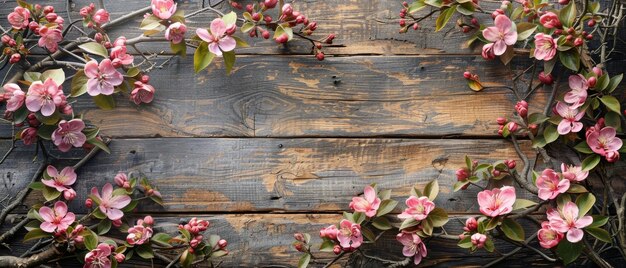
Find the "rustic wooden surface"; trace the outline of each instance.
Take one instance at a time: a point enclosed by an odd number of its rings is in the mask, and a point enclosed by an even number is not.
[[[111,180],[118,171],[143,172],[154,181],[164,195],[165,207],[139,205],[137,213],[155,215],[159,228],[173,232],[179,220],[197,216],[212,221],[210,231],[228,239],[231,253],[222,265],[228,267],[294,267],[297,263],[297,252],[290,246],[293,232],[302,231],[315,235],[322,227],[338,222],[340,211],[348,209],[349,200],[371,182],[393,189],[393,197],[401,202],[409,193],[409,187],[438,178],[443,190],[436,203],[459,219],[477,213],[474,190],[454,193],[451,188],[455,180],[454,171],[463,165],[465,154],[484,161],[518,159],[510,143],[497,137],[495,117],[512,113],[515,96],[507,89],[491,89],[477,94],[466,87],[462,74],[466,70],[479,73],[482,80],[493,85],[513,86],[510,79],[524,66],[517,63],[507,68],[496,61],[486,63],[474,50],[461,45],[467,36],[450,26],[434,34],[434,20],[425,20],[420,31],[398,34],[397,17],[401,2],[394,0],[299,0],[294,6],[319,22],[319,33],[337,33],[336,45],[325,50],[328,59],[321,63],[308,54],[310,48],[306,42],[295,42],[286,47],[268,41],[252,40],[253,47],[239,50],[234,74],[226,76],[219,59],[208,70],[196,75],[192,71],[192,57],[172,60],[167,67],[150,74],[157,93],[153,104],[139,107],[118,96],[119,109],[104,112],[83,101],[74,108],[113,138],[111,155],[101,154],[80,171],[76,187],[79,197],[71,204],[78,213],[85,213],[82,203],[89,188]],[[482,252],[471,254],[455,246],[454,240],[431,239],[426,265],[441,267],[482,265],[498,257]],[[1,168],[5,188],[2,192],[14,193],[25,186],[32,171],[33,147],[20,146]],[[400,246],[389,233],[380,243],[379,249],[365,248],[369,254],[401,259]],[[104,1],[113,18],[147,5],[147,1],[110,1]],[[510,267],[548,265],[530,251],[524,250],[503,265]],[[112,36],[123,35],[130,37],[138,35],[139,18],[112,30]],[[531,104],[531,112],[542,108],[548,93],[541,88]],[[139,46],[150,52],[168,51],[167,43],[147,43]],[[207,26],[213,15],[200,15],[190,20],[191,27]],[[10,130],[3,126],[0,130],[0,148],[9,147]],[[343,258],[338,265],[380,267],[380,263],[364,263]],[[90,1],[75,0],[69,10],[73,19],[79,18],[78,10]],[[64,0],[39,1],[56,5],[59,15],[67,17]],[[186,1],[178,6],[187,10],[199,9],[202,1]],[[454,235],[461,232],[460,220],[453,219],[447,230]],[[0,4],[0,18],[5,18],[14,5]],[[18,241],[11,244],[16,253],[27,246]],[[505,244],[497,244],[501,253],[513,249]],[[30,195],[26,204],[40,200],[39,196]],[[527,142],[522,142],[526,153],[532,154]],[[71,262],[63,262],[62,267],[78,266]],[[327,262],[333,255],[320,255]],[[484,5],[500,5],[486,0]],[[531,198],[518,190],[520,196]],[[514,63],[528,60],[516,59]]]

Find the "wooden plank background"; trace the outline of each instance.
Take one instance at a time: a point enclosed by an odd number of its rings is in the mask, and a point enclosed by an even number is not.
[[[119,108],[113,111],[100,111],[84,97],[75,107],[113,139],[110,154],[101,154],[80,170],[76,187],[79,197],[71,205],[79,214],[86,211],[82,204],[88,189],[112,178],[119,171],[140,171],[152,178],[164,194],[165,206],[138,206],[138,214],[155,214],[159,228],[172,231],[180,220],[196,216],[211,220],[211,233],[218,233],[228,239],[230,252],[223,265],[229,267],[291,267],[297,264],[297,252],[290,246],[293,232],[304,231],[315,235],[321,227],[338,222],[340,211],[347,209],[352,196],[360,194],[364,186],[372,182],[393,190],[393,198],[401,201],[408,196],[410,186],[438,178],[443,190],[436,203],[458,219],[477,213],[474,190],[454,193],[451,188],[455,181],[454,171],[463,165],[465,153],[479,160],[518,159],[510,143],[497,137],[495,117],[512,113],[515,96],[506,89],[491,89],[477,94],[467,88],[461,74],[467,70],[480,74],[483,81],[496,85],[516,86],[510,81],[526,59],[516,59],[510,68],[495,61],[486,63],[475,51],[461,45],[467,36],[450,27],[434,34],[434,20],[425,20],[420,30],[398,35],[397,15],[402,3],[395,0],[311,0],[296,2],[294,6],[319,23],[319,34],[338,33],[335,45],[325,50],[327,60],[319,62],[309,54],[308,43],[299,41],[281,47],[272,41],[254,40],[251,48],[239,49],[234,75],[227,76],[219,59],[203,73],[193,74],[192,57],[173,59],[165,69],[151,73],[151,82],[157,90],[154,103],[139,107],[118,96]],[[431,239],[426,264],[441,267],[486,264],[497,256],[481,252],[473,254],[456,247],[454,241]],[[6,191],[12,194],[24,187],[32,172],[33,147],[20,146],[1,168]],[[401,259],[400,245],[389,234],[381,241],[379,249],[364,247],[371,255]],[[104,1],[113,18],[148,5],[148,0],[110,1]],[[549,265],[526,249],[505,266]],[[133,37],[139,34],[138,19],[111,30],[111,36],[123,35]],[[540,89],[531,103],[531,111],[542,109],[547,91]],[[194,27],[207,26],[213,15],[199,15],[190,20],[189,25]],[[339,263],[344,265],[380,267],[380,263],[364,263],[357,259],[344,258]],[[167,43],[140,44],[145,51],[158,52],[169,49]],[[90,1],[74,0],[69,7],[71,17],[77,20],[79,9]],[[10,130],[3,126],[0,130],[0,147],[9,147]],[[56,5],[58,14],[66,18],[65,0],[38,1]],[[178,8],[192,10],[200,8],[202,1],[184,1]],[[454,219],[447,231],[456,234],[461,232],[461,221]],[[0,18],[5,18],[14,5],[0,4]],[[26,246],[18,242],[11,244],[16,253]],[[41,199],[33,195],[27,199],[27,205]],[[498,244],[498,249],[505,253],[511,246]],[[523,142],[526,153],[532,154],[527,142]],[[484,5],[500,5],[485,0]],[[333,255],[322,254],[325,261]],[[64,268],[77,264],[65,263]]]

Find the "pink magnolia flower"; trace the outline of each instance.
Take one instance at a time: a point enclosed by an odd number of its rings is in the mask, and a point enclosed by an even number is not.
[[[559,28],[562,26],[556,14],[552,12],[546,12],[545,14],[540,17],[540,22],[544,27],[549,29],[554,28]]]
[[[561,135],[565,135],[571,132],[575,133],[580,131],[583,127],[583,123],[578,121],[584,116],[584,112],[579,112],[577,108],[573,108],[572,106],[569,106],[562,102],[558,102],[556,106],[556,111],[562,119],[557,128],[558,133]]]
[[[493,47],[495,55],[501,55],[505,53],[507,46],[514,45],[517,41],[517,32],[514,30],[512,30],[512,23],[510,19],[505,15],[498,15],[494,21],[495,26],[488,27],[483,30],[483,35],[488,41],[495,42]]]
[[[3,86],[3,87],[5,91],[3,98],[7,100],[7,105],[6,110],[12,112],[16,111],[20,108],[21,108],[24,103],[25,98],[25,94],[17,84],[12,83],[8,83]]]
[[[226,34],[227,29],[232,26],[228,25],[228,27],[221,18],[215,18],[211,23],[210,28],[210,32],[205,29],[201,28],[196,30],[196,34],[203,40],[208,43],[209,51],[219,57],[223,56],[222,55],[222,51],[226,52],[231,51],[236,47],[236,43],[235,39],[230,36]]]
[[[148,103],[152,102],[154,95],[155,91],[154,87],[146,83],[142,83],[141,81],[136,81],[134,84],[134,88],[130,95],[130,99],[137,105],[141,104],[142,103]]]
[[[496,56],[493,49],[494,43],[488,43],[483,46],[481,55],[482,55],[483,58],[487,60],[491,60],[495,59]]]
[[[598,154],[605,157],[609,162],[613,162],[619,159],[619,154],[618,150],[622,147],[623,143],[621,139],[616,136],[616,130],[611,127],[605,127],[598,131],[595,131],[589,134],[586,139],[588,144],[593,151]]]
[[[564,236],[563,234],[558,232],[551,228],[549,222],[545,221],[541,224],[542,227],[538,232],[537,236],[541,246],[544,248],[548,249],[556,246],[561,241]]]
[[[96,248],[89,252],[85,256],[85,263],[83,268],[111,268],[111,262],[110,258],[111,254],[111,249],[109,245],[105,243],[100,243]]]
[[[435,204],[426,197],[424,196],[420,197],[411,196],[404,202],[408,206],[402,213],[398,215],[398,218],[403,219],[407,219],[412,218],[418,221],[425,219],[431,211],[435,208]]]
[[[340,243],[341,247],[345,250],[352,250],[358,248],[363,243],[363,238],[361,232],[361,226],[358,224],[350,222],[349,220],[343,219],[340,223],[339,231],[337,234],[337,238]]]
[[[34,112],[41,111],[42,116],[49,116],[53,114],[55,110],[57,105],[60,105],[63,101],[63,94],[61,86],[57,85],[55,81],[48,77],[43,83],[40,81],[36,81],[31,84],[27,93],[26,100],[26,106],[30,112]]]
[[[547,211],[547,218],[548,218],[550,227],[556,231],[562,233],[566,233],[567,240],[573,243],[579,242],[583,237],[584,234],[582,228],[583,228],[591,224],[593,220],[591,216],[587,216],[579,217],[579,210],[575,203],[568,201],[559,212],[552,208]]]
[[[152,11],[155,16],[161,19],[168,19],[176,12],[177,4],[172,0],[152,0],[151,3]]]
[[[561,193],[565,193],[569,188],[571,182],[567,179],[561,179],[558,173],[551,169],[545,169],[540,176],[536,179],[536,184],[538,188],[538,195],[540,199],[545,200],[553,199],[557,197]]]
[[[336,239],[339,232],[339,231],[335,225],[331,225],[327,227],[320,230],[320,237],[325,238],[327,238],[331,240],[335,240]]]
[[[75,214],[68,211],[67,205],[61,201],[57,201],[54,205],[54,209],[44,206],[39,209],[39,213],[42,218],[45,221],[41,223],[40,228],[44,231],[50,233],[57,231],[63,231],[67,229],[75,220]]]
[[[534,36],[535,41],[535,45],[534,56],[537,60],[541,60],[548,61],[553,59],[556,54],[557,48],[557,44],[555,40],[550,35],[539,33]]]
[[[73,147],[79,147],[83,146],[86,141],[86,136],[82,131],[85,126],[84,122],[80,119],[73,119],[69,121],[63,120],[59,121],[58,127],[52,134],[51,136],[53,143],[57,146],[60,151],[65,152],[69,151]]]
[[[109,219],[113,221],[121,219],[123,217],[123,213],[121,209],[127,206],[131,202],[131,198],[126,195],[120,195],[112,196],[113,188],[110,183],[106,183],[102,190],[102,196],[99,193],[96,187],[92,188],[91,193],[95,198],[95,202],[99,203],[99,208],[102,213],[106,214]]]
[[[580,74],[576,75],[571,75],[568,80],[571,91],[567,92],[564,97],[564,101],[572,105],[572,108],[577,108],[584,104],[588,95],[587,91],[588,87],[588,83],[584,76]]]
[[[427,256],[427,250],[425,245],[419,236],[415,233],[408,233],[402,232],[397,235],[396,238],[404,247],[402,252],[405,257],[414,257],[414,264],[417,265],[420,263],[423,258]]]
[[[476,233],[471,236],[471,240],[472,244],[478,248],[483,248],[487,240],[487,236],[485,234],[477,233]]]
[[[88,94],[92,96],[96,96],[101,94],[106,95],[111,95],[114,91],[114,86],[120,85],[123,81],[123,75],[116,70],[113,66],[111,60],[107,59],[103,59],[99,65],[96,60],[92,60],[87,63],[84,70],[86,76],[89,78],[87,84],[87,90]]]
[[[113,66],[129,65],[133,63],[134,57],[131,55],[127,53],[126,40],[125,36],[121,36],[116,39],[113,45],[114,45],[110,53],[110,58],[112,61]]]
[[[29,10],[20,6],[16,6],[18,7],[15,7],[13,12],[9,13],[7,17],[9,22],[12,26],[13,28],[18,30],[27,28],[29,23],[30,14]]]
[[[582,167],[580,166],[567,165],[564,163],[561,164],[561,169],[563,177],[571,181],[572,182],[578,182],[582,181],[586,179],[589,173],[589,171],[582,171]]]
[[[68,166],[66,167],[59,173],[57,169],[54,166],[50,165],[47,168],[47,172],[48,176],[52,177],[52,179],[46,179],[42,180],[42,183],[47,186],[55,189],[60,192],[62,192],[69,189],[71,185],[75,183],[77,176],[73,168]]]
[[[374,188],[370,186],[366,186],[364,190],[364,197],[353,197],[352,201],[349,206],[355,211],[365,213],[366,217],[371,217],[375,216],[380,205],[381,199],[377,197],[376,192]]]
[[[512,207],[516,199],[516,194],[514,188],[510,186],[504,186],[500,188],[494,188],[491,190],[485,190],[478,193],[477,198],[480,208],[479,210],[485,215],[490,217],[494,217],[507,214],[512,211]]]
[[[144,226],[142,220],[139,220],[137,225],[134,226],[128,229],[128,233],[126,240],[130,245],[141,245],[147,242],[152,236],[153,232],[152,228],[148,226]]]
[[[57,28],[49,28],[45,26],[41,26],[39,30],[40,39],[38,41],[38,46],[45,48],[52,53],[57,51],[58,47],[58,43],[63,40],[61,29]]]
[[[110,17],[110,14],[104,9],[98,9],[92,17],[92,19],[96,24],[101,25],[109,21]]]
[[[185,32],[186,34],[187,29],[186,25],[183,24],[179,22],[175,22],[168,27],[165,32],[165,38],[170,41],[174,44],[178,44],[184,40]]]

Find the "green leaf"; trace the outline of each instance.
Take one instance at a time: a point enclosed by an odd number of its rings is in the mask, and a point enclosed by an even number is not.
[[[554,58],[548,61],[544,61],[544,73],[546,74],[550,74],[552,71],[556,63],[556,58]]]
[[[41,73],[37,72],[25,72],[24,75],[24,79],[29,82],[40,81],[41,81],[40,76],[41,78]]]
[[[111,221],[107,219],[103,219],[105,220],[101,220],[99,224],[97,226],[97,234],[99,235],[103,235],[110,231],[111,225]]]
[[[333,241],[326,239],[324,239],[324,240],[320,246],[319,250],[323,252],[333,252],[333,251],[335,244]]]
[[[197,73],[209,66],[215,57],[215,54],[211,53],[208,49],[208,43],[207,43],[203,41],[199,45],[194,53],[194,69],[196,73]]]
[[[170,47],[173,53],[184,57],[186,56],[186,50],[187,46],[185,42],[183,41],[177,44],[170,42]],[[131,77],[134,77],[134,75],[132,76],[128,75]]]
[[[433,180],[426,185],[424,189],[424,194],[429,200],[434,201],[437,196],[439,192],[439,185],[437,179]]]
[[[280,36],[284,33],[287,34],[288,38],[288,41],[292,39],[293,37],[293,29],[287,26],[281,25],[279,25],[276,29],[274,34],[274,38],[276,38]]]
[[[524,40],[531,36],[537,28],[537,24],[526,22],[519,22],[521,23],[517,23],[517,31],[518,35],[517,40],[519,41]]]
[[[592,154],[593,152],[589,146],[586,141],[584,141],[574,146],[574,148],[575,150],[582,153],[588,154]]]
[[[150,259],[154,258],[154,254],[152,249],[149,244],[145,244],[135,248],[136,253],[141,257],[145,259]]]
[[[581,193],[585,193],[589,191],[583,186],[579,184],[570,184],[570,186],[568,190],[567,189],[567,193],[572,193],[576,194]]]
[[[566,203],[571,201],[571,199],[569,195],[558,195],[557,198],[557,207],[560,209],[562,209]]]
[[[343,217],[347,220],[354,223],[356,222],[354,215],[354,214],[347,212],[344,211],[343,213]]]
[[[554,125],[548,124],[545,128],[543,134],[546,144],[553,142],[558,139],[559,135],[557,131],[557,129]]]
[[[103,142],[96,138],[92,138],[94,139],[87,140],[87,142],[93,145],[94,145],[109,154],[110,154],[110,150],[107,145]]]
[[[435,30],[436,32],[441,30],[448,22],[452,16],[454,14],[455,10],[454,8],[448,8],[442,11],[439,17],[437,17],[436,24],[436,28]]]
[[[51,69],[42,73],[40,79],[45,82],[48,78],[51,78],[57,85],[61,85],[64,83],[65,79],[65,74],[63,70],[61,69]]]
[[[407,13],[413,13],[418,11],[422,9],[426,6],[424,2],[424,1],[419,0],[410,4],[407,10]]]
[[[414,220],[416,219],[410,218],[405,220],[404,220],[401,225],[399,229],[401,230],[415,226],[419,224],[421,222]]]
[[[374,242],[376,240],[376,236],[375,235],[370,229],[366,227],[362,227],[361,230],[363,236],[368,240],[372,242]]]
[[[399,202],[391,199],[385,199],[387,200],[383,200],[380,205],[376,215],[378,217],[385,215],[391,212],[397,205],[398,203]]]
[[[33,182],[29,184],[29,188],[35,190],[43,190],[44,188],[44,184],[41,182]]]
[[[546,117],[543,113],[533,113],[528,116],[528,123],[531,124],[536,124],[538,125],[548,120],[549,118],[550,117]]]
[[[580,64],[580,56],[576,50],[572,49],[567,51],[562,51],[558,53],[559,57],[559,59],[563,65],[567,68],[576,72],[579,68]],[[573,1],[569,2],[573,4]]]
[[[593,236],[599,240],[608,243],[612,243],[611,235],[605,230],[601,228],[592,227],[588,227],[584,229],[585,231]]]
[[[170,244],[170,242],[169,242],[172,238],[169,234],[163,233],[156,233],[151,239],[151,240],[156,241],[163,244]]]
[[[42,192],[44,197],[47,200],[45,201],[50,201],[55,199],[59,197],[61,194],[62,193],[53,188],[45,186]]]
[[[576,200],[576,204],[579,210],[579,217],[582,217],[588,213],[592,208],[596,201],[596,199],[594,195],[590,193],[586,193],[578,196]]]
[[[236,59],[235,52],[233,51],[229,51],[227,52],[223,52],[223,56],[227,74],[230,74],[235,63]]]
[[[244,40],[236,36],[232,36],[236,41],[236,47],[241,47],[239,48],[248,47],[251,46]]]
[[[466,236],[466,237],[459,241],[457,245],[462,248],[470,248],[474,245],[473,244],[471,241],[471,236],[467,235]]]
[[[598,91],[603,91],[609,84],[610,80],[608,76],[609,75],[605,73],[605,74],[599,77],[595,86],[593,87]]]
[[[524,241],[525,237],[524,230],[520,224],[509,218],[507,218],[502,221],[501,228],[505,235],[512,240],[517,241]]]
[[[500,221],[498,217],[496,217],[491,219],[486,223],[485,228],[485,230],[488,231],[493,229],[497,227]]]
[[[94,103],[100,108],[104,110],[111,110],[115,108],[116,106],[115,100],[112,95],[107,95],[99,94],[101,95],[94,96],[93,99]]]
[[[601,159],[601,158],[599,155],[595,154],[593,154],[584,159],[581,166],[583,171],[587,171],[591,170],[596,167],[599,163]]]
[[[558,255],[563,261],[565,265],[569,264],[576,260],[578,258],[582,251],[583,247],[582,242],[579,242],[574,244],[570,242],[566,239],[563,239],[558,245],[556,251]]]
[[[431,211],[428,216],[428,218],[432,223],[433,227],[440,227],[445,225],[449,220],[448,214],[447,213],[443,208],[437,207]]]
[[[383,231],[388,230],[392,228],[392,226],[387,218],[383,217],[377,217],[372,221],[372,225],[376,228]]]
[[[485,242],[484,247],[485,250],[489,252],[493,252],[495,248],[493,241],[493,240],[488,238]]]
[[[24,240],[22,241],[28,241],[30,240],[42,238],[49,237],[52,235],[49,233],[44,232],[42,229],[38,228],[30,231],[24,236]]]
[[[87,92],[87,84],[88,78],[84,73],[84,69],[83,71],[82,69],[77,71],[72,79],[71,84],[71,92],[70,96],[73,97],[77,97],[82,95]]]
[[[611,78],[608,86],[607,87],[606,91],[609,93],[613,92],[617,87],[621,81],[623,77],[623,74],[619,74]]]
[[[513,205],[513,210],[522,209],[530,207],[536,205],[537,203],[533,201],[525,199],[517,198],[519,199],[516,199]]]
[[[610,111],[606,113],[605,118],[605,122],[606,126],[609,126],[615,128],[619,133],[621,130],[621,121],[620,114],[612,111]]]
[[[256,25],[254,23],[250,22],[246,22],[242,25],[241,30],[244,33],[246,33],[253,29]]]
[[[378,194],[379,198],[382,200],[386,200],[391,198],[391,189],[387,189],[385,190],[381,190]]]
[[[140,25],[140,29],[145,31],[152,32],[154,31],[159,32],[155,29],[160,28],[164,28],[162,24],[161,23],[161,19],[151,14],[143,19]]]
[[[104,58],[108,58],[109,57],[107,49],[101,44],[96,42],[90,42],[79,45],[81,49],[88,53],[100,56]]]
[[[473,13],[474,12],[470,9],[468,9],[473,7],[473,4],[469,4],[471,5],[457,5],[456,7],[456,11],[461,14],[468,16],[472,15]]]
[[[458,181],[453,185],[453,189],[455,193],[456,192],[460,190],[466,185],[470,183],[469,181],[464,181],[466,182],[460,181]]]
[[[570,1],[570,3],[561,9],[558,15],[559,21],[563,24],[564,28],[568,28],[568,27],[572,26],[576,18],[577,12],[576,6],[575,5],[575,1]]]
[[[431,219],[429,218],[427,218],[421,221],[421,227],[423,228],[420,230],[428,236],[431,236],[432,234],[433,228],[433,224]]]
[[[608,95],[606,95],[601,98],[600,99],[601,102],[611,111],[615,112],[619,114],[621,112],[620,109],[620,104],[618,100],[614,96]]]
[[[308,267],[308,265],[311,259],[311,255],[309,253],[305,253],[300,259],[298,263],[298,268],[304,268]]]
[[[603,226],[608,222],[609,218],[608,216],[598,215],[592,215],[593,220],[592,224],[591,224],[585,228],[595,228]]]
[[[354,221],[355,219],[354,223],[361,224],[366,218],[366,217],[365,213],[359,212],[355,212],[353,215]]]
[[[222,17],[222,19],[227,26],[231,25],[235,23],[236,23],[237,19],[237,15],[235,12],[231,11],[230,13],[226,14]]]
[[[506,65],[513,59],[515,55],[514,48],[511,46],[507,46],[506,50],[505,50],[504,54],[500,55],[499,59],[500,59],[503,64]]]
[[[90,230],[87,232],[89,233],[88,235],[84,235],[84,243],[85,247],[89,250],[92,250],[96,248],[98,243],[98,239],[97,235]]]

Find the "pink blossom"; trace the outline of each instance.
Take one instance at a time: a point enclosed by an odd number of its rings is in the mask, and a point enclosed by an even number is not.
[[[22,140],[25,145],[29,145],[34,144],[37,140],[38,135],[37,134],[37,129],[33,127],[28,127],[22,131],[20,135],[20,139]]]
[[[564,97],[564,101],[572,105],[572,108],[577,108],[581,106],[585,102],[588,95],[587,91],[588,87],[587,81],[583,75],[579,74],[577,75],[571,75],[568,80],[571,91],[567,92]]]
[[[548,249],[556,246],[561,241],[564,236],[563,234],[558,232],[551,228],[549,222],[545,221],[541,224],[542,228],[538,230],[538,234],[537,236],[541,246]]]
[[[579,132],[583,127],[583,123],[578,121],[584,116],[584,112],[579,112],[578,109],[569,106],[562,102],[558,102],[556,106],[556,111],[562,119],[557,128],[558,133],[561,135],[565,135],[571,132],[574,133]]]
[[[17,84],[12,83],[8,83],[3,86],[3,87],[5,91],[3,98],[6,99],[7,103],[7,108],[6,106],[7,111],[11,111],[12,112],[16,111],[20,108],[21,108],[24,103],[25,98],[25,94]]]
[[[561,169],[563,177],[571,181],[572,182],[578,182],[582,181],[586,179],[589,173],[589,171],[583,171],[581,166],[565,165],[567,164],[563,163],[561,165]]]
[[[536,184],[538,188],[538,195],[540,199],[544,200],[548,200],[556,198],[560,193],[565,193],[569,188],[571,182],[567,179],[561,179],[558,173],[551,169],[545,169],[542,173],[537,179]]]
[[[111,249],[109,245],[105,243],[100,243],[97,247],[89,252],[85,256],[85,263],[83,268],[111,268],[111,262],[110,258],[111,254]]]
[[[128,233],[126,240],[130,245],[141,245],[147,242],[152,236],[153,232],[152,228],[148,226],[144,226],[142,220],[139,220],[137,225],[134,226],[128,229]]]
[[[402,232],[397,235],[396,238],[404,247],[402,252],[405,257],[414,257],[414,264],[417,265],[421,262],[423,258],[427,256],[427,250],[425,245],[419,236],[415,233],[408,233]]]
[[[118,187],[122,187],[126,188],[125,185],[129,183],[128,180],[128,178],[126,174],[122,172],[119,172],[114,178],[114,180],[116,184]],[[129,186],[130,188],[130,185]]]
[[[488,43],[483,46],[481,55],[482,55],[483,58],[487,60],[491,60],[495,59],[496,56],[493,49],[494,43]]]
[[[42,218],[45,221],[41,223],[40,228],[44,231],[50,233],[57,231],[64,231],[74,222],[75,218],[75,214],[68,211],[67,205],[61,201],[57,201],[54,205],[54,209],[44,206],[39,209],[39,213]]]
[[[534,56],[537,60],[541,60],[548,61],[554,58],[556,54],[557,49],[557,45],[556,41],[552,37],[552,36],[541,33],[537,33],[534,38],[535,45]]]
[[[426,197],[424,196],[420,197],[410,196],[404,203],[408,206],[402,213],[398,215],[398,218],[403,219],[407,219],[412,218],[417,221],[420,221],[426,218],[431,211],[435,208],[435,204]]]
[[[477,233],[476,233],[471,236],[471,240],[472,244],[478,248],[483,248],[487,240],[487,236],[485,234]]]
[[[57,28],[49,28],[45,26],[41,26],[39,30],[40,39],[38,41],[38,46],[46,48],[49,52],[56,52],[58,48],[58,43],[63,40],[61,29]]]
[[[137,105],[138,105],[142,103],[148,103],[152,102],[154,95],[155,91],[154,87],[149,84],[140,82],[141,81],[136,81],[134,84],[134,88],[130,95],[130,99]]]
[[[327,238],[331,240],[335,240],[337,237],[339,231],[335,225],[331,225],[327,227],[320,230],[320,237],[325,238]]]
[[[9,13],[8,17],[7,17],[9,22],[12,26],[13,28],[18,30],[27,28],[29,23],[30,14],[29,10],[20,6],[16,6],[18,7],[15,7],[13,12]]]
[[[364,197],[353,197],[352,201],[349,206],[355,211],[365,213],[366,217],[371,217],[375,216],[380,205],[381,199],[377,197],[376,192],[374,188],[370,186],[366,186],[364,190]]]
[[[477,198],[480,208],[481,213],[485,215],[490,217],[494,217],[507,214],[512,211],[512,207],[516,199],[516,194],[514,188],[510,186],[504,186],[500,188],[494,188],[491,190],[485,190],[478,193]]]
[[[69,151],[73,147],[79,147],[83,146],[86,141],[86,136],[82,131],[85,126],[84,122],[80,119],[73,119],[69,121],[63,120],[59,121],[58,127],[52,134],[51,136],[53,143],[57,146],[60,151],[65,152]]]
[[[57,169],[54,166],[50,165],[47,168],[47,175],[52,179],[46,179],[42,180],[42,183],[47,186],[55,189],[60,192],[70,189],[69,185],[70,186],[75,183],[77,176],[73,168],[68,166],[66,167],[59,173]]]
[[[585,135],[586,138],[591,134],[594,132],[599,131],[603,128],[605,127],[605,119],[603,118],[599,118],[594,126],[591,126],[587,128]]]
[[[215,18],[211,23],[210,28],[210,32],[205,29],[201,28],[196,30],[196,34],[203,40],[208,43],[209,51],[219,57],[223,56],[222,55],[222,51],[226,52],[231,51],[236,47],[236,43],[235,39],[226,34],[227,29],[232,25],[226,25],[224,21],[220,18]]]
[[[589,134],[586,139],[589,146],[594,152],[600,155],[605,157],[609,162],[613,162],[619,159],[619,154],[618,150],[622,147],[623,143],[621,139],[616,136],[616,130],[611,127],[605,127],[598,131],[595,131]]]
[[[343,219],[340,223],[340,228],[337,234],[337,238],[340,243],[341,247],[345,250],[352,250],[357,248],[363,243],[363,238],[361,232],[361,226],[358,224],[350,222],[349,220]]]
[[[36,81],[31,84],[27,93],[26,100],[26,106],[30,112],[34,112],[41,111],[42,116],[49,116],[53,114],[56,108],[56,106],[61,104],[63,100],[63,94],[61,86],[57,85],[55,81],[48,77],[43,83],[40,81]]]
[[[152,0],[151,3],[152,11],[155,16],[159,18],[164,20],[168,19],[176,12],[177,4],[172,0]]]
[[[517,32],[512,29],[512,23],[510,19],[505,15],[498,15],[494,21],[495,26],[489,27],[483,30],[483,36],[489,41],[494,42],[494,47],[493,47],[495,55],[501,55],[505,53],[507,46],[514,45],[517,41]]]
[[[556,231],[562,233],[566,233],[567,240],[573,243],[579,242],[582,239],[584,234],[582,228],[583,228],[591,224],[593,220],[591,216],[579,216],[579,209],[575,203],[569,201],[558,211],[552,208],[547,211],[547,218],[548,218],[550,227]]]
[[[101,25],[109,21],[110,17],[110,14],[104,9],[98,9],[92,17],[92,19],[97,25]]]
[[[546,12],[545,14],[540,17],[540,22],[544,27],[549,29],[554,28],[559,28],[562,26],[556,14],[552,12]]]
[[[476,230],[477,230],[478,224],[478,223],[476,219],[477,218],[471,217],[466,220],[465,225],[463,229],[465,230],[463,231],[470,232]]]
[[[88,94],[92,96],[96,96],[101,94],[106,95],[111,95],[114,91],[114,86],[120,85],[123,81],[123,75],[114,68],[110,59],[104,59],[98,64],[96,60],[92,60],[87,63],[84,70],[85,75],[90,79],[87,82],[87,90]]]
[[[112,196],[113,188],[110,183],[106,183],[102,190],[102,196],[99,193],[96,187],[92,188],[91,193],[95,198],[95,201],[99,204],[99,208],[101,212],[107,215],[110,220],[118,220],[123,217],[123,213],[121,209],[127,206],[131,202],[131,198],[126,195],[120,195]]]
[[[165,38],[170,41],[174,44],[178,44],[184,40],[185,32],[186,34],[187,29],[186,25],[183,24],[179,22],[175,22],[168,27],[165,32]]]
[[[132,55],[128,54],[127,55],[126,38],[123,36],[116,38],[110,53],[110,58],[112,61],[113,66],[129,65],[133,63],[134,58]]]

